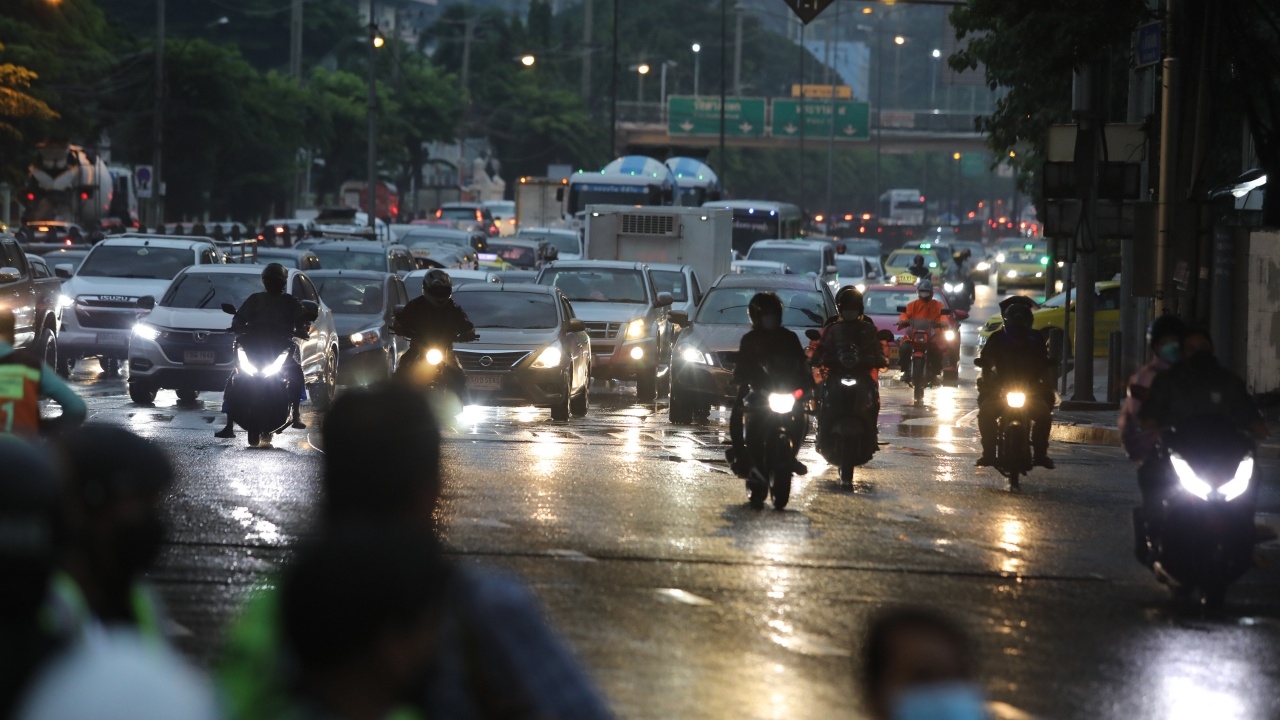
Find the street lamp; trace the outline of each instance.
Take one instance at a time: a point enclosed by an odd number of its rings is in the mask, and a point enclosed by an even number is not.
[[[531,67],[535,65],[536,59],[532,54],[527,54],[520,57],[520,62],[523,66],[527,67]]]
[[[691,48],[694,55],[694,77],[693,94],[698,97],[699,93],[700,57],[701,45],[698,43],[694,43]]]
[[[906,42],[906,38],[901,35],[896,35],[893,39],[895,46],[894,81],[894,108],[901,107],[900,94],[900,65],[901,49]]]
[[[629,69],[638,73],[637,96],[637,105],[643,104],[643,84],[644,78],[650,71],[650,67],[646,62],[641,64],[632,66]]]
[[[381,48],[385,45],[385,41],[384,37],[380,34],[374,36],[372,42],[373,48]]]
[[[942,53],[940,49],[932,49],[931,56],[935,61],[933,64],[933,69],[930,102],[930,107],[936,110],[936,90],[938,79],[940,60]]]

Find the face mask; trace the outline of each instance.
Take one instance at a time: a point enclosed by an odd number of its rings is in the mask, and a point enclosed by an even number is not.
[[[775,330],[781,326],[781,317],[774,315],[762,316],[760,323],[762,328],[766,330]]]
[[[968,683],[949,683],[947,684],[925,685],[908,688],[898,695],[893,704],[892,720],[983,720],[987,717],[982,690],[976,686]]]
[[[1159,358],[1170,365],[1175,364],[1181,359],[1181,349],[1179,345],[1175,343],[1169,343],[1157,349],[1156,354]]]
[[[157,513],[149,512],[118,528],[117,538],[118,563],[121,571],[129,576],[133,576],[148,568],[157,556],[164,539],[165,527]]]
[[[919,293],[918,296],[920,300],[927,301],[932,299],[932,293]]]

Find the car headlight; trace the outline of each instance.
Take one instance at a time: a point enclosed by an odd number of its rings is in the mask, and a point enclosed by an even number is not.
[[[73,297],[63,294],[59,294],[57,301],[59,306],[65,308],[73,306],[75,304],[75,300]]]
[[[768,403],[771,411],[781,414],[790,414],[794,408],[796,400],[795,395],[788,393],[771,393],[768,397]]]
[[[379,328],[371,328],[352,334],[349,339],[354,346],[358,346],[372,344],[379,342],[381,338],[381,333]]]
[[[953,329],[949,329],[944,332],[944,337],[947,342],[953,342],[956,337],[956,333]]]
[[[628,323],[625,335],[626,339],[633,340],[642,338],[646,335],[647,325],[645,319],[636,319]]]
[[[429,348],[425,357],[426,362],[430,365],[439,365],[444,359],[444,355],[442,351],[436,348]]]
[[[680,352],[680,356],[685,362],[694,364],[711,365],[711,355],[693,347],[685,347]]]
[[[1009,278],[1014,278],[1018,277],[1018,272],[1014,270],[1009,270],[1006,275]]]
[[[559,347],[555,346],[549,346],[540,352],[533,362],[532,367],[540,369],[560,367],[562,358],[562,353]]]
[[[1249,488],[1254,469],[1254,458],[1250,455],[1244,458],[1239,464],[1233,479],[1219,489],[1225,500],[1230,501],[1240,497]]]
[[[999,253],[996,257],[996,262],[1001,263],[1005,262],[1007,256],[1003,253]]]
[[[288,358],[288,352],[283,352],[269,365],[263,369],[262,374],[265,377],[273,376],[279,373]]]
[[[1026,395],[1022,392],[1008,392],[1005,398],[1008,406],[1015,409],[1024,407],[1026,400]]]
[[[867,287],[865,283],[860,283],[855,286],[859,293],[865,293]]]
[[[252,363],[243,349],[238,349],[237,353],[239,368],[242,371],[252,376],[258,374],[258,369]]]
[[[133,333],[138,336],[147,340],[156,340],[160,335],[160,331],[150,325],[139,323],[134,325],[133,329]]]
[[[981,271],[987,271],[991,268],[991,264],[986,261],[981,261],[976,266],[976,270]]]
[[[1193,495],[1203,500],[1208,500],[1213,491],[1213,487],[1198,477],[1187,461],[1175,453],[1170,456],[1171,464],[1182,488]]]

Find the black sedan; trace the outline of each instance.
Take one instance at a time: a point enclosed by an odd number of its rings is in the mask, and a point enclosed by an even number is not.
[[[686,318],[685,313],[671,312],[671,320],[684,326],[672,353],[673,375],[670,400],[670,421],[685,425],[697,417],[706,418],[712,406],[730,402],[735,397],[732,382],[734,365],[741,338],[751,328],[747,309],[750,300],[756,293],[770,291],[778,295],[784,304],[783,325],[797,333],[803,345],[805,329],[819,328],[836,313],[833,298],[821,278],[797,275],[723,275],[708,291],[700,303],[693,318]]]
[[[403,281],[394,274],[373,271],[345,270],[318,270],[307,273],[324,301],[331,308],[339,340],[339,381],[344,384],[366,384],[390,377],[396,368],[400,357],[408,347],[408,340],[397,336],[389,330],[394,319],[394,308],[407,302]]]

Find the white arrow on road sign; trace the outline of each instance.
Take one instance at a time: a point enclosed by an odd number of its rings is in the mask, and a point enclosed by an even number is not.
[[[680,124],[679,127],[686,132],[690,132],[695,126],[690,120],[686,120]]]
[[[788,134],[793,134],[797,132],[799,128],[793,123],[789,123],[782,129]]]
[[[856,129],[851,125],[847,125],[843,130],[844,134],[851,136],[856,133]]]
[[[738,126],[744,134],[748,133],[752,130],[754,126],[748,122],[745,121]]]

